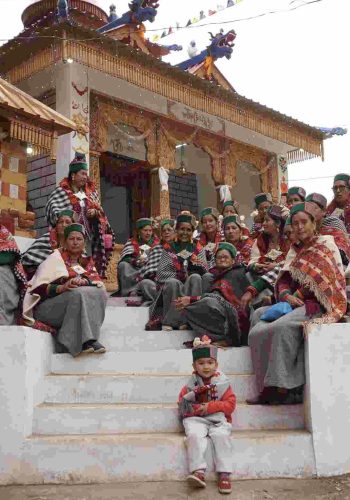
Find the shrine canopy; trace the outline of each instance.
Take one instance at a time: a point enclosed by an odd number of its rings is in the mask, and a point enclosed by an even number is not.
[[[51,158],[56,158],[56,149],[57,137],[71,132],[76,130],[76,126],[74,122],[42,103],[24,92],[8,82],[0,78],[0,127],[5,135],[12,139],[16,139],[31,144],[34,154],[51,154]]]

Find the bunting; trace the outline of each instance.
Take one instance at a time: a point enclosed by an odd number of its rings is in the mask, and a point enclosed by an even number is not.
[[[185,26],[188,27],[199,22],[203,20],[207,17],[209,17],[217,13],[233,6],[236,4],[240,3],[244,0],[227,0],[226,6],[222,4],[217,4],[215,9],[209,9],[207,15],[205,13],[202,9],[199,14],[191,18],[189,18]],[[152,42],[157,42],[161,38],[163,38],[171,34],[180,29],[181,23],[176,22],[176,28],[170,26],[169,29],[162,32],[162,34],[155,34],[151,39]]]

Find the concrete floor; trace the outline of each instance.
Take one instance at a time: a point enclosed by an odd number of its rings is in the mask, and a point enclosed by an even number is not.
[[[268,480],[238,481],[233,483],[233,491],[231,495],[219,495],[215,483],[208,483],[206,490],[192,490],[184,482],[117,483],[113,484],[81,485],[68,486],[64,485],[28,486],[8,486],[0,487],[0,500],[135,500],[139,499],[154,500],[215,500],[225,498],[231,498],[235,500],[329,500],[350,500],[350,475],[340,477],[316,479],[284,479]]]

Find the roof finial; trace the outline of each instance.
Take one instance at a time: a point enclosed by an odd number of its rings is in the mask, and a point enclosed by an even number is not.
[[[58,0],[57,3],[57,13],[59,18],[64,19],[68,19],[68,10],[69,12],[68,1],[66,0]]]
[[[118,17],[116,13],[116,6],[115,4],[111,4],[110,7],[110,14],[108,19],[110,23],[111,22],[114,21],[118,19]]]

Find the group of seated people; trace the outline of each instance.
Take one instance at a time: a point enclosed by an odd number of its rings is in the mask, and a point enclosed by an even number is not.
[[[205,208],[199,216],[199,232],[195,217],[187,211],[181,212],[175,220],[163,219],[156,231],[150,218],[137,220],[135,234],[125,245],[118,264],[118,294],[127,298],[127,305],[148,304],[150,316],[145,330],[193,330],[197,336],[207,335],[218,347],[249,345],[260,395],[247,402],[253,404],[275,404],[300,402],[305,381],[303,336],[311,330],[313,324],[339,322],[346,314],[348,305],[346,291],[345,272],[350,260],[350,175],[340,174],[334,178],[334,199],[329,206],[325,197],[317,193],[306,194],[301,187],[289,188],[286,206],[274,204],[269,193],[255,195],[254,223],[250,231],[242,222],[237,204],[232,200],[224,202],[221,215],[216,208]],[[68,352],[72,355],[104,353],[105,349],[98,341],[107,301],[103,279],[114,237],[93,186],[87,175],[87,165],[83,158],[78,157],[71,163],[69,176],[51,193],[47,208],[50,231],[36,240],[22,256],[12,236],[3,225],[0,230],[0,325],[23,324],[52,332],[58,352]]]

